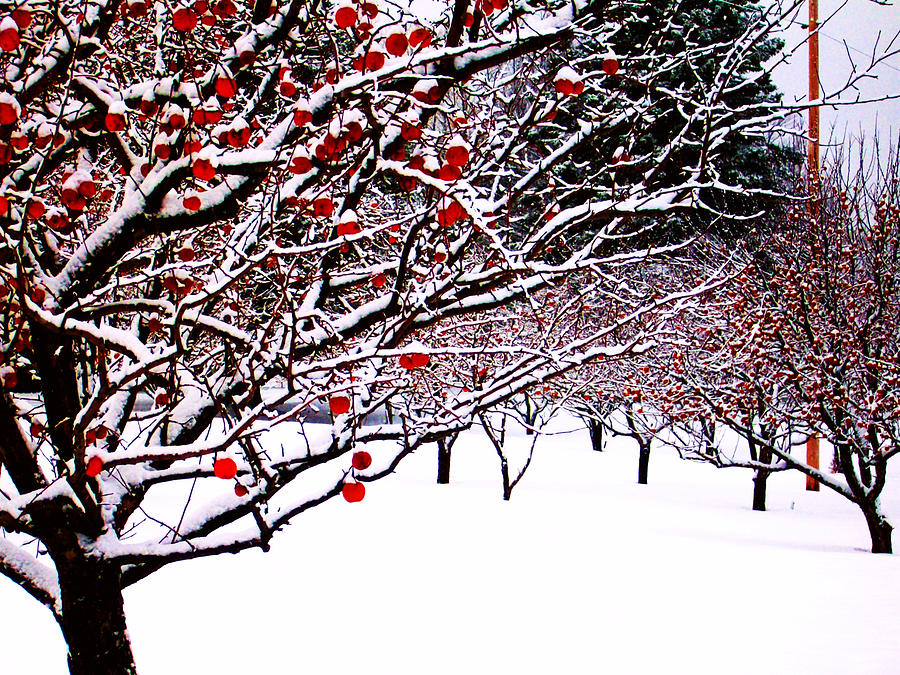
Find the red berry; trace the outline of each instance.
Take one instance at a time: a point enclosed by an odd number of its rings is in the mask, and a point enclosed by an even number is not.
[[[420,368],[426,366],[430,361],[430,356],[426,354],[415,353],[413,354],[405,354],[400,357],[399,362],[402,368],[409,370]]]
[[[186,210],[195,212],[200,210],[202,204],[200,199],[197,195],[193,195],[183,199],[183,205]]]
[[[378,70],[384,66],[385,62],[385,57],[383,53],[374,50],[366,53],[365,58],[365,68],[371,71]]]
[[[14,104],[7,101],[0,101],[0,125],[12,125],[18,120],[19,112]]]
[[[461,169],[459,167],[452,164],[447,164],[442,166],[438,174],[438,178],[445,181],[450,182],[456,181],[461,177],[462,173]]]
[[[241,483],[237,483],[234,488],[234,492],[237,497],[242,497],[248,494],[248,488]]]
[[[356,451],[352,457],[352,465],[354,469],[361,471],[366,469],[372,464],[372,458],[369,452],[363,451]]]
[[[217,459],[214,464],[214,475],[221,479],[227,479],[229,480],[235,477],[237,473],[237,466],[235,461],[229,457],[222,457],[224,458]]]
[[[420,27],[415,29],[410,33],[408,41],[409,45],[414,48],[424,48],[430,45],[432,37],[430,31],[424,27]]]
[[[49,215],[47,219],[48,226],[53,230],[61,231],[67,229],[70,223],[68,216],[64,213],[57,211],[55,211]]]
[[[336,236],[343,236],[357,234],[361,232],[361,229],[358,222],[352,221],[347,222],[342,222],[337,224],[335,232]]]
[[[346,5],[338,8],[335,13],[334,18],[334,22],[338,27],[343,29],[348,28],[356,23],[357,19],[357,14],[355,9],[351,6]]]
[[[602,63],[602,69],[606,75],[611,76],[615,75],[619,69],[619,63],[617,59],[613,58],[605,58]]]
[[[296,86],[293,81],[289,80],[281,80],[279,87],[279,91],[281,95],[290,98],[296,95]]]
[[[123,114],[119,113],[107,113],[105,120],[105,125],[108,131],[115,133],[125,129],[125,118]]]
[[[81,196],[87,199],[94,197],[96,193],[96,185],[93,180],[85,180],[78,184],[78,191]]]
[[[570,80],[566,79],[558,79],[555,83],[555,87],[556,91],[563,95],[570,95],[574,93],[574,85]]]
[[[321,197],[313,200],[313,211],[315,216],[322,217],[329,217],[333,214],[334,206],[332,200],[327,197]]]
[[[202,158],[194,161],[192,165],[192,172],[195,178],[206,181],[211,180],[216,174],[215,169],[209,159]]]
[[[147,7],[146,3],[142,0],[132,0],[127,6],[129,12],[132,16],[137,17],[141,17],[145,15],[147,11]]]
[[[422,131],[419,127],[404,121],[401,128],[401,135],[405,141],[413,141],[421,139],[422,135]]]
[[[365,488],[363,484],[358,482],[351,482],[349,483],[345,483],[342,488],[342,494],[345,500],[350,503],[359,502],[365,497]]]
[[[88,477],[97,477],[103,469],[103,462],[101,458],[97,456],[93,456],[88,461],[86,466],[85,473]]]
[[[334,396],[329,399],[329,408],[334,415],[339,415],[347,413],[350,409],[351,405],[351,401],[349,397],[341,395]]]
[[[302,156],[298,156],[293,158],[288,168],[288,169],[292,174],[299,175],[309,172],[312,168],[311,160],[307,157]]]
[[[458,145],[456,146],[452,146],[447,150],[446,159],[449,164],[459,167],[465,166],[469,160],[469,150],[464,146]]]
[[[197,16],[191,8],[187,7],[182,7],[173,12],[173,25],[175,29],[181,32],[185,32],[192,31],[197,25]]]
[[[386,39],[385,44],[386,51],[393,56],[398,57],[403,55],[407,51],[409,43],[405,34],[401,32],[390,34]]]
[[[30,200],[26,208],[26,212],[29,218],[38,219],[44,215],[46,208],[43,202],[38,200]]]
[[[229,77],[223,77],[219,76],[216,81],[215,90],[218,95],[224,98],[230,98],[234,96],[237,90],[235,81]]]
[[[16,50],[20,43],[20,37],[18,31],[14,26],[0,31],[0,49],[4,52],[11,52]]]
[[[19,8],[12,11],[11,16],[17,25],[19,29],[24,30],[31,24],[32,18],[32,13],[27,9],[23,8]]]
[[[217,0],[211,8],[212,12],[221,16],[235,16],[238,12],[238,8],[232,0]]]

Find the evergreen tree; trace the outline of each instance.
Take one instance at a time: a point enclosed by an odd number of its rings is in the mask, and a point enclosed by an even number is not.
[[[585,108],[609,122],[606,133],[587,144],[556,170],[558,203],[561,209],[584,201],[621,197],[621,185],[632,184],[638,176],[654,187],[678,186],[693,167],[704,166],[703,182],[729,188],[700,190],[700,208],[667,215],[663,234],[653,227],[655,242],[662,234],[669,242],[708,227],[726,239],[742,238],[757,221],[734,218],[750,216],[776,202],[765,197],[765,191],[776,191],[788,180],[800,159],[796,151],[769,136],[737,135],[709,139],[712,110],[729,108],[734,128],[758,114],[761,108],[778,105],[782,99],[764,65],[783,48],[783,41],[770,35],[760,38],[748,58],[738,59],[732,45],[754,25],[753,19],[766,10],[755,4],[732,3],[725,0],[655,0],[595,8],[588,21],[620,24],[611,44],[595,44],[587,39],[573,43],[568,52],[568,64],[585,77],[602,80],[603,84],[578,99],[576,107],[561,108],[554,119],[561,137],[571,134]],[[709,95],[703,103],[677,95],[703,83]],[[715,58],[696,60],[687,45],[706,47]],[[666,141],[679,133],[692,140],[671,152]],[[631,223],[633,232],[643,232],[658,221],[651,218]]]

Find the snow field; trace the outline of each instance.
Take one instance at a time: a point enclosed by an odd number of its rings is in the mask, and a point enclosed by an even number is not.
[[[592,453],[585,431],[540,439],[532,467],[507,504],[502,502],[497,458],[481,433],[469,431],[454,447],[451,486],[434,486],[436,452],[432,446],[406,460],[393,477],[371,484],[360,505],[336,500],[306,513],[274,540],[272,550],[174,564],[126,591],[126,607],[135,654],[141,675],[224,672],[341,674],[359,671],[396,674],[491,673],[894,673],[900,660],[900,571],[897,557],[868,555],[864,519],[853,506],[830,492],[806,493],[802,475],[791,473],[770,477],[769,513],[751,512],[751,474],[680,461],[671,451],[653,450],[649,486],[636,485],[637,457],[632,441],[617,440],[603,453]],[[0,641],[7,673],[65,673],[65,646],[49,614],[7,580],[0,583],[4,617]],[[900,517],[900,495],[895,488],[885,499],[888,512]],[[516,435],[510,441],[525,450],[530,439]]]

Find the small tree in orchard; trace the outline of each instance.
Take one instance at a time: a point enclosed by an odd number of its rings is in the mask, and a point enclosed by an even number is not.
[[[543,428],[560,412],[564,409],[565,396],[560,400],[559,390],[552,390],[553,396],[539,388],[536,392],[527,391],[488,412],[479,413],[480,425],[499,458],[502,489],[502,496],[505,501],[510,500],[514,489],[520,483],[531,465],[539,439],[544,435]],[[515,434],[516,427],[523,430],[528,439],[528,450],[519,462],[512,461],[508,445],[509,437]]]
[[[713,293],[727,277],[728,262],[715,269],[696,264],[696,245],[676,248],[618,277],[615,284],[598,288],[585,320],[617,326],[617,341],[636,333],[654,336],[639,353],[624,359],[607,359],[582,366],[570,377],[579,383],[580,396],[573,396],[566,403],[567,409],[580,418],[588,428],[594,450],[602,450],[604,435],[621,436],[633,439],[638,445],[638,483],[647,484],[651,449],[654,439],[663,440],[674,422],[669,410],[669,397],[676,392],[670,391],[674,382],[672,370],[680,348],[680,329],[685,315],[695,312],[700,298]]]
[[[679,334],[668,371],[652,388],[653,406],[665,416],[672,441],[684,456],[710,462],[720,467],[740,467],[754,469],[753,510],[765,510],[767,477],[773,472],[790,468],[787,464],[774,458],[771,448],[778,445],[786,454],[791,452],[793,426],[784,424],[780,411],[783,402],[780,388],[766,389],[768,383],[759,378],[758,363],[749,363],[748,354],[758,355],[754,346],[748,352],[735,350],[736,344],[744,340],[754,341],[758,329],[755,316],[724,318],[723,308],[730,308],[740,295],[734,288],[747,282],[747,269],[734,273],[734,286],[729,285],[719,293],[703,298],[678,319]],[[747,445],[738,447],[734,443],[734,435]],[[731,437],[716,428],[724,423]],[[741,420],[739,424],[730,424],[733,415]],[[746,260],[737,259],[734,264],[745,266]]]
[[[866,520],[874,552],[892,552],[891,527],[878,502],[887,480],[888,461],[899,453],[898,436],[900,348],[897,331],[900,318],[900,206],[895,157],[881,174],[844,181],[837,172],[828,175],[822,199],[816,202],[814,217],[803,204],[789,213],[786,221],[749,260],[747,268],[708,313],[705,325],[694,324],[689,332],[697,339],[685,354],[682,380],[692,407],[701,408],[748,441],[752,453],[749,465],[758,470],[758,482],[770,471],[793,467],[857,504]],[[834,444],[837,476],[808,464],[791,452],[791,440],[797,432],[824,436]]]
[[[3,0],[0,4],[0,249],[2,362],[0,404],[0,571],[53,611],[68,644],[71,673],[134,673],[121,590],[175,561],[269,546],[273,535],[300,514],[336,496],[359,502],[369,482],[389,474],[409,451],[465,428],[480,413],[526,389],[598,357],[627,354],[647,338],[637,329],[616,343],[614,327],[599,325],[548,346],[478,345],[508,355],[476,391],[451,365],[460,348],[434,339],[438,327],[530,298],[558,280],[595,270],[609,283],[656,252],[648,229],[633,237],[642,217],[692,209],[699,189],[728,188],[710,177],[722,143],[733,134],[766,134],[780,119],[769,106],[735,106],[722,94],[753,80],[753,50],[790,7],[774,3],[754,15],[737,41],[701,46],[689,39],[676,54],[648,42],[616,70],[551,66],[576,43],[603,49],[621,30],[630,2],[449,3],[442,14],[426,20],[390,3],[304,0],[200,0],[190,3],[143,0]],[[650,120],[661,101],[673,101],[683,120],[638,159],[642,170],[605,182],[588,199],[560,201],[545,177],[562,161],[618,126]],[[213,498],[188,498],[162,539],[139,522],[158,485],[212,484]],[[686,62],[712,68],[718,76],[673,89],[654,85],[655,76]],[[569,111],[580,120],[577,128],[538,146],[528,140],[535,130],[557,130],[552,116]],[[290,421],[298,442],[267,448],[257,440],[265,430]],[[316,407],[334,416],[329,435],[308,433],[302,416]],[[705,158],[653,179],[685,147]],[[396,413],[387,424],[364,424],[388,403]],[[599,93],[594,103],[574,109],[584,92]]]

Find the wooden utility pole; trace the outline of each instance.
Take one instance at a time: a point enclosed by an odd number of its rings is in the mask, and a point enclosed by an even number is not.
[[[820,127],[819,106],[811,104],[820,98],[819,71],[818,0],[809,0],[809,101],[811,105],[809,109],[809,125],[808,170],[810,193],[809,214],[812,219],[817,219],[819,214],[820,182]],[[819,469],[819,439],[813,434],[807,441],[807,464],[815,469]],[[809,491],[819,491],[819,482],[807,475],[805,488]]]
[[[819,440],[817,436],[813,435],[807,439],[807,464],[812,467],[818,469],[819,467]],[[806,490],[811,491],[819,491],[820,485],[816,479],[810,476],[806,476]]]
[[[820,194],[820,107],[811,103],[820,98],[819,61],[818,6],[818,0],[809,0],[809,21],[808,25],[809,35],[809,101],[811,105],[809,109],[809,122],[808,171],[811,193],[810,214],[815,217],[818,213],[818,201]]]

